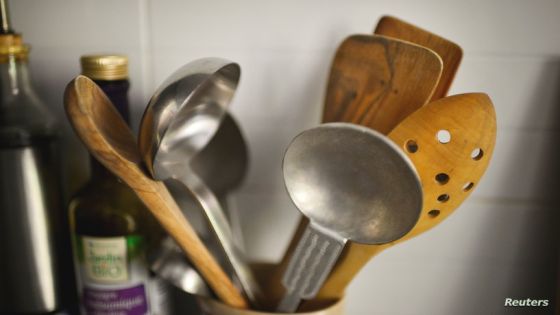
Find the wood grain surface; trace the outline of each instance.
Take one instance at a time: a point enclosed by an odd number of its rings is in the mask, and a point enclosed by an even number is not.
[[[206,248],[180,210],[162,182],[157,182],[146,176],[144,171],[134,135],[104,93],[93,81],[83,76],[79,76],[68,84],[64,97],[65,107],[68,118],[75,131],[92,155],[107,168],[131,187],[163,227],[176,241],[215,293],[225,304],[239,308],[247,308],[247,302]]]
[[[429,101],[436,87],[442,72],[443,63],[440,57],[431,50],[412,43],[386,37],[373,35],[353,35],[344,40],[337,50],[332,66],[327,87],[323,117],[323,122],[348,122],[367,126],[385,134],[391,130],[402,120]]]
[[[461,62],[463,54],[461,47],[453,42],[416,26],[391,16],[383,16],[378,23],[374,32],[375,34],[387,36],[411,42],[431,49],[441,57],[443,64],[443,71],[437,87],[432,96],[432,101],[446,96]]]

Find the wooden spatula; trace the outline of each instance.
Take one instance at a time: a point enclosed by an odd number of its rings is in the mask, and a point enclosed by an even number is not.
[[[64,97],[65,107],[68,118],[75,131],[91,153],[101,163],[130,186],[164,228],[177,242],[208,284],[223,302],[233,307],[246,308],[248,303],[208,251],[180,210],[162,182],[158,182],[151,179],[144,173],[141,163],[142,159],[139,152],[134,135],[104,93],[93,81],[83,76],[79,76],[68,84]]]
[[[378,246],[350,244],[342,258],[340,259],[314,302],[308,303],[307,307],[332,300],[336,300],[344,296],[344,290],[362,267],[374,256],[381,251],[431,229],[451,214],[470,194],[480,181],[492,157],[496,136],[496,121],[494,108],[488,96],[482,93],[470,93],[447,97],[426,105],[406,119],[390,132],[389,137],[405,151],[416,167],[422,183],[424,194],[423,208],[417,224],[406,236],[394,242]]]
[[[325,100],[323,122],[350,122],[360,124],[385,133],[392,129],[407,116],[428,102],[438,83],[442,69],[442,62],[439,56],[432,51],[412,43],[376,35],[356,35],[348,37],[339,47],[332,64]],[[302,218],[283,258],[271,279],[268,292],[272,300],[277,299],[283,294],[280,278],[307,225],[307,220]]]
[[[406,117],[429,101],[440,78],[442,71],[442,60],[433,51],[412,43],[377,35],[353,35],[344,40],[338,49],[331,67],[331,71],[328,83],[322,122],[348,122],[367,126],[383,133],[387,133]]]
[[[432,100],[436,100],[447,95],[449,89],[454,78],[461,61],[463,53],[461,47],[454,43],[444,38],[394,17],[389,16],[385,16],[380,19],[374,32],[375,34],[387,36],[411,42],[431,49],[439,55],[443,62],[443,71],[437,87],[432,96]]]

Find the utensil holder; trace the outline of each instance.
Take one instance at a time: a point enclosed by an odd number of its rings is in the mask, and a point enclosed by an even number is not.
[[[278,315],[282,314],[287,315],[344,315],[344,299],[337,301],[325,301],[319,304],[314,304],[312,309],[296,313],[276,313],[272,311],[262,311],[239,309],[228,306],[212,297],[197,296],[189,294],[182,289],[168,282],[170,290],[167,295],[170,298],[166,301],[171,308],[173,314],[194,314],[192,313],[207,315]],[[255,263],[250,265],[264,287],[267,283],[268,279],[276,265],[269,263]],[[272,309],[276,303],[267,300],[262,303],[268,309]]]
[[[197,297],[196,299],[199,307],[203,312],[204,315],[277,315],[281,314],[288,315],[344,315],[344,299],[332,303],[327,305],[323,308],[315,310],[295,313],[277,313],[270,311],[262,311],[238,309],[229,306],[217,300],[211,298]],[[267,286],[268,277],[277,266],[273,263],[253,263],[251,266],[257,277],[262,283],[263,287]],[[271,305],[270,301],[265,301],[264,305]]]
[[[288,315],[344,315],[344,301],[343,299],[328,307],[327,308],[315,311],[298,313],[277,313],[238,309],[230,307],[218,301],[212,299],[199,297],[197,300],[199,306],[203,311],[205,315],[277,315],[281,314]]]

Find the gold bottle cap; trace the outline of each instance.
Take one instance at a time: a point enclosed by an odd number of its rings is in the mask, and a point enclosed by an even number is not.
[[[21,35],[17,34],[0,34],[0,62],[6,62],[9,56],[14,56],[18,60],[26,60],[28,55],[29,50],[29,46],[24,44]]]
[[[128,78],[128,57],[123,55],[109,55],[83,55],[80,59],[82,70],[82,74],[94,80],[105,80],[109,81],[114,80],[122,80]]]

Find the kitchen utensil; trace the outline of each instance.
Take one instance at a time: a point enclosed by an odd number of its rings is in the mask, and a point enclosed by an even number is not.
[[[156,250],[150,253],[149,258],[151,269],[161,278],[174,285],[183,291],[190,294],[199,296],[212,297],[211,292],[204,280],[199,274],[185,258],[178,247],[171,238],[165,238],[157,248]]]
[[[227,304],[236,307],[243,308],[247,306],[246,301],[200,240],[173,200],[163,183],[154,181],[146,176],[141,165],[141,159],[134,136],[111,103],[98,86],[85,76],[78,76],[67,85],[64,98],[66,113],[74,129],[94,157],[131,187],[164,228],[177,242],[215,293]]]
[[[212,299],[202,297],[198,299],[198,303],[200,307],[204,312],[204,314],[219,315],[277,315],[280,313],[273,312],[269,312],[249,310],[245,310],[235,309],[221,303]],[[299,312],[295,313],[282,313],[282,315],[342,315],[346,314],[344,311],[345,301],[342,300],[321,309],[303,313]]]
[[[442,62],[440,57],[431,50],[412,43],[377,35],[354,35],[349,37],[340,45],[334,58],[328,83],[322,122],[349,122],[371,127],[380,132],[386,134],[406,117],[429,101],[438,82],[442,71]]]
[[[487,168],[493,153],[496,136],[496,121],[494,108],[488,96],[482,93],[469,93],[447,97],[428,104],[407,118],[388,135],[410,157],[418,172],[422,183],[424,199],[421,215],[414,228],[401,239],[382,245],[367,246],[351,243],[336,265],[316,298],[315,305],[309,304],[310,309],[316,307],[325,301],[336,300],[343,296],[346,287],[359,271],[373,256],[390,247],[407,240],[432,228],[440,223],[454,211],[470,194],[478,183]]]
[[[234,309],[214,299],[200,296],[197,296],[198,305],[204,314],[213,315],[276,315],[280,314],[271,310],[275,305],[270,303],[270,309],[267,308],[265,311],[247,310]],[[344,311],[345,307],[345,300],[341,299],[314,311],[303,313],[281,313],[284,315],[342,315],[346,313]],[[270,279],[271,271],[275,269],[275,264],[263,263],[251,264],[252,269],[256,275],[259,282],[262,286]]]
[[[387,138],[377,132],[365,127],[344,123],[333,123],[322,125],[299,134],[291,143],[284,156],[283,171],[286,188],[295,205],[311,222],[308,226],[290,261],[282,282],[287,291],[276,310],[283,312],[292,312],[296,310],[301,299],[310,299],[316,294],[344,246],[348,240],[366,244],[381,244],[393,241],[401,237],[413,227],[418,217],[422,204],[422,189],[417,175],[411,162],[401,150]]]
[[[240,184],[245,175],[248,163],[247,147],[240,129],[231,114],[226,114],[217,132],[207,145],[193,159],[191,165],[193,170],[209,187],[217,196],[223,196]],[[191,265],[174,242],[167,238],[149,256],[149,263],[153,271],[161,278],[190,294],[211,297],[209,289],[198,273]],[[184,194],[184,189],[176,189],[168,186],[174,198],[189,220],[200,213],[198,204],[190,194]],[[202,239],[213,254],[219,251],[213,239]],[[197,234],[206,235],[205,231]]]
[[[427,48],[431,49],[441,57],[443,64],[443,70],[438,84],[432,96],[431,101],[436,100],[443,97],[447,94],[461,61],[463,53],[461,47],[454,43],[444,38],[396,18],[389,16],[383,16],[378,23],[374,33],[380,35],[391,37],[411,42]]]
[[[171,75],[158,89],[148,104],[141,122],[139,143],[141,152],[150,174],[157,180],[173,179],[183,184],[187,190],[203,209],[208,221],[220,244],[246,295],[253,306],[258,307],[258,301],[261,295],[260,287],[254,278],[242,251],[235,246],[230,226],[219,202],[215,195],[191,169],[190,164],[192,159],[211,139],[217,130],[236,88],[241,73],[238,65],[227,60],[216,58],[205,58],[189,63]]]
[[[240,250],[244,248],[240,218],[237,207],[231,207],[228,203],[228,193],[236,189],[242,182],[246,175],[249,162],[248,149],[246,142],[239,126],[231,114],[226,114],[219,128],[214,136],[201,152],[194,157],[191,163],[192,169],[215,194],[218,198],[228,217],[235,241]],[[197,202],[185,194],[181,194],[184,199],[190,199],[190,205],[196,205],[190,209],[199,207]]]
[[[248,164],[248,150],[247,145],[239,126],[231,114],[226,114],[216,133],[205,147],[198,154],[193,157],[191,164],[192,169],[206,184],[217,196],[223,196],[240,185],[246,175]]]
[[[224,116],[224,118],[213,138],[193,159],[190,167],[218,198],[228,217],[234,237],[239,247],[243,248],[242,234],[239,217],[235,212],[237,208],[228,206],[227,194],[241,184],[248,168],[248,149],[240,128],[230,113]],[[195,227],[200,237],[210,237],[204,213],[199,204],[189,193],[185,194],[185,189],[183,185],[174,181],[167,181],[166,186],[183,212]]]
[[[333,61],[327,87],[323,116],[323,122],[350,122],[360,124],[386,134],[407,116],[428,102],[438,83],[442,69],[442,61],[433,51],[408,42],[377,35],[353,35],[344,40],[339,47]],[[304,216],[300,221],[295,233],[268,287],[268,294],[274,299],[282,295],[283,290],[279,284],[281,277],[296,246],[301,238],[308,222]]]

